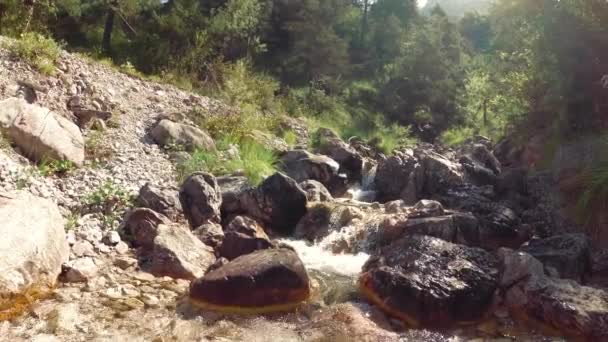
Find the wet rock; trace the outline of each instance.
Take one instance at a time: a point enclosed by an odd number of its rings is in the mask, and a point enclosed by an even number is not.
[[[0,237],[0,281],[0,307],[4,307],[5,301],[21,294],[29,289],[36,289],[42,291],[55,284],[63,263],[68,261],[69,253],[69,247],[64,229],[65,221],[61,215],[57,206],[49,200],[43,199],[24,192],[0,193]]]
[[[566,335],[591,341],[608,339],[608,292],[580,285],[571,280],[551,278],[547,276],[541,262],[526,252],[509,250],[502,248],[497,253],[502,263],[503,270],[500,285],[505,295],[504,301],[514,317],[538,324],[548,326]]]
[[[244,192],[239,198],[240,208],[243,213],[257,220],[261,223],[277,232],[288,234],[292,232],[299,221],[305,214],[307,209],[307,201],[306,194],[298,185],[294,180],[281,173],[277,173],[268,178],[256,188]]]
[[[444,215],[445,211],[441,203],[431,200],[421,200],[415,204],[413,208],[413,213],[410,214],[409,217],[421,218],[426,217],[440,216]]]
[[[286,174],[297,182],[302,182],[312,180],[322,183],[333,195],[338,196],[342,195],[347,190],[347,180],[345,175],[339,173],[340,165],[332,159],[326,156],[313,154],[303,150],[292,150],[283,155],[280,162],[281,168]]]
[[[369,211],[362,211],[361,209],[345,203],[325,202],[321,203],[317,203],[309,208],[306,214],[299,222],[294,233],[295,237],[315,242],[319,242],[324,240],[331,235],[337,239],[333,249],[337,252],[344,247],[353,247],[354,243],[359,242],[364,240],[364,236],[365,220],[374,220],[375,216],[373,212]]]
[[[198,149],[213,150],[215,149],[215,144],[212,138],[205,132],[196,127],[184,124],[177,123],[166,119],[163,119],[157,123],[155,127],[150,132],[151,136],[158,145],[165,146],[174,145],[183,146],[190,150]]]
[[[20,150],[25,156],[36,162],[47,160],[68,160],[80,167],[84,162],[84,139],[79,128],[69,120],[52,112],[48,109],[28,103],[23,99],[11,98],[0,102],[0,127],[4,128],[10,139]]]
[[[140,246],[149,249],[153,248],[155,239],[157,235],[157,229],[160,224],[170,224],[170,220],[164,216],[152,210],[144,208],[138,208],[133,210],[127,215],[123,224],[122,232],[126,240],[131,242],[136,246]]]
[[[261,249],[267,249],[273,247],[273,245],[262,227],[254,220],[250,218],[242,216],[237,216],[224,228],[224,237],[221,245],[219,248],[219,255],[229,260],[232,260],[242,255],[248,254]]]
[[[333,200],[333,196],[331,194],[323,184],[317,181],[313,180],[309,180],[302,182],[298,185],[306,192],[306,195],[308,202],[322,202],[329,201]]]
[[[194,281],[190,288],[190,298],[193,304],[202,308],[221,312],[242,314],[251,313],[259,313],[290,310],[296,307],[310,296],[309,279],[303,264],[295,252],[286,248],[261,250],[242,256]]]
[[[359,280],[360,288],[365,297],[388,313],[412,325],[440,326],[479,319],[489,307],[498,282],[498,262],[492,255],[480,249],[453,244],[436,238],[425,236],[412,236],[397,241],[373,255],[363,267],[363,272]]]
[[[204,244],[185,227],[178,224],[160,224],[157,229],[157,235],[154,239],[154,245],[149,257],[149,269],[151,273],[157,276],[168,276],[174,278],[191,280],[203,276],[211,264],[216,260],[212,249]]]
[[[91,279],[97,275],[98,271],[98,267],[93,259],[85,257],[69,261],[69,262],[63,265],[63,271],[66,282],[85,282]]]
[[[464,177],[461,168],[458,164],[451,161],[445,157],[432,151],[423,151],[418,153],[424,170],[424,183],[423,192],[427,195],[431,195],[446,191],[448,189],[464,184]]]
[[[183,184],[179,194],[179,198],[185,215],[190,223],[191,227],[195,228],[207,223],[219,223],[221,218],[220,215],[220,209],[222,198],[219,186],[214,176],[207,173],[195,173],[188,178]]]
[[[361,172],[363,168],[363,158],[357,151],[342,140],[331,130],[324,128],[320,128],[316,134],[318,135],[319,141],[318,153],[328,156],[339,163],[341,172],[347,173],[349,180],[359,181],[361,177]]]
[[[138,197],[136,201],[136,206],[144,208],[148,208],[165,216],[173,220],[177,220],[180,216],[182,210],[178,195],[178,191],[172,189],[156,187],[149,183],[147,183],[140,189]]]
[[[224,176],[222,177],[217,177],[216,179],[220,188],[222,198],[221,211],[223,217],[228,216],[228,214],[238,212],[241,210],[239,197],[247,190],[251,189],[251,186],[247,178],[242,176]]]
[[[413,151],[409,150],[404,152],[399,152],[385,160],[380,161],[376,172],[375,183],[378,191],[379,199],[383,202],[394,200],[401,199],[407,204],[415,204],[421,195],[424,183],[424,176],[422,166],[413,155]]]
[[[545,266],[554,268],[558,273],[560,277],[576,280],[581,280],[585,278],[590,274],[591,268],[590,240],[583,234],[563,234],[540,240],[531,240],[528,245],[521,248],[521,250],[530,254],[542,262]]]
[[[213,248],[217,248],[221,245],[224,238],[224,233],[221,225],[214,223],[209,223],[200,226],[193,231],[193,233],[200,241],[209,246]]]

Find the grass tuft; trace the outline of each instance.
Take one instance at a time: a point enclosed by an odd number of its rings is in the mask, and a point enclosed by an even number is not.
[[[35,32],[28,32],[21,35],[21,37],[8,47],[15,56],[24,60],[35,68],[40,72],[47,75],[53,75],[56,70],[56,65],[61,53],[61,46],[52,39]]]

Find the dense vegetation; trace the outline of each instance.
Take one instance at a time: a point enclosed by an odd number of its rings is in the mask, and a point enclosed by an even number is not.
[[[2,34],[15,36],[37,31],[64,43],[66,47],[99,58],[109,58],[124,71],[159,76],[165,81],[222,98],[256,120],[243,120],[266,130],[272,130],[272,120],[257,120],[274,115],[306,116],[347,136],[357,135],[375,141],[388,152],[410,133],[423,140],[431,141],[441,137],[445,143],[454,144],[475,133],[499,137],[508,129],[521,125],[554,130],[560,137],[598,131],[606,125],[605,113],[607,104],[602,78],[608,71],[608,4],[602,0],[498,0],[487,14],[468,13],[459,19],[461,13],[445,13],[439,6],[420,11],[415,0],[165,0],[55,0],[0,0],[0,29]],[[49,57],[38,57],[23,47],[20,52],[31,57],[42,71],[51,72]],[[34,36],[26,35],[26,39],[36,41]],[[463,7],[472,2],[461,0]]]

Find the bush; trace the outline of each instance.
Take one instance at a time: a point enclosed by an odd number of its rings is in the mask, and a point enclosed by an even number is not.
[[[133,197],[126,191],[111,180],[107,180],[98,188],[87,196],[85,202],[88,207],[89,211],[103,214],[102,223],[105,228],[114,229],[123,213],[133,204]]]
[[[456,127],[447,130],[443,132],[439,140],[444,144],[451,147],[459,145],[465,142],[466,140],[475,135],[475,129],[470,127]]]
[[[57,175],[61,176],[75,169],[76,165],[72,162],[68,160],[57,160],[47,161],[45,160],[38,165],[38,171],[42,176],[47,177],[53,175]]]
[[[52,38],[48,38],[38,33],[30,32],[24,34],[10,46],[12,53],[17,57],[23,59],[38,70],[40,72],[47,75],[51,75],[55,73],[56,63],[60,56],[61,48]]]
[[[228,169],[232,171],[242,170],[251,183],[254,185],[261,183],[265,178],[276,172],[276,167],[278,160],[274,153],[261,145],[250,141],[246,141],[240,145],[240,159],[233,159],[227,163]]]
[[[202,171],[211,173],[217,176],[238,172],[243,172],[252,185],[257,185],[266,177],[276,172],[276,165],[278,161],[273,152],[254,142],[244,139],[240,145],[240,157],[226,160],[220,156],[221,152],[200,150],[194,151],[189,159],[177,165],[178,179],[181,183],[191,174]],[[227,145],[227,142],[218,145],[218,147]]]

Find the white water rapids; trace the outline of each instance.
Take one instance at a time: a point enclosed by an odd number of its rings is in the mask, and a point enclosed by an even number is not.
[[[357,277],[360,272],[363,265],[370,256],[364,253],[354,254],[335,254],[324,249],[322,244],[311,245],[304,241],[300,240],[285,239],[279,241],[291,246],[296,250],[307,270],[315,270],[327,274],[341,275],[348,277]]]

